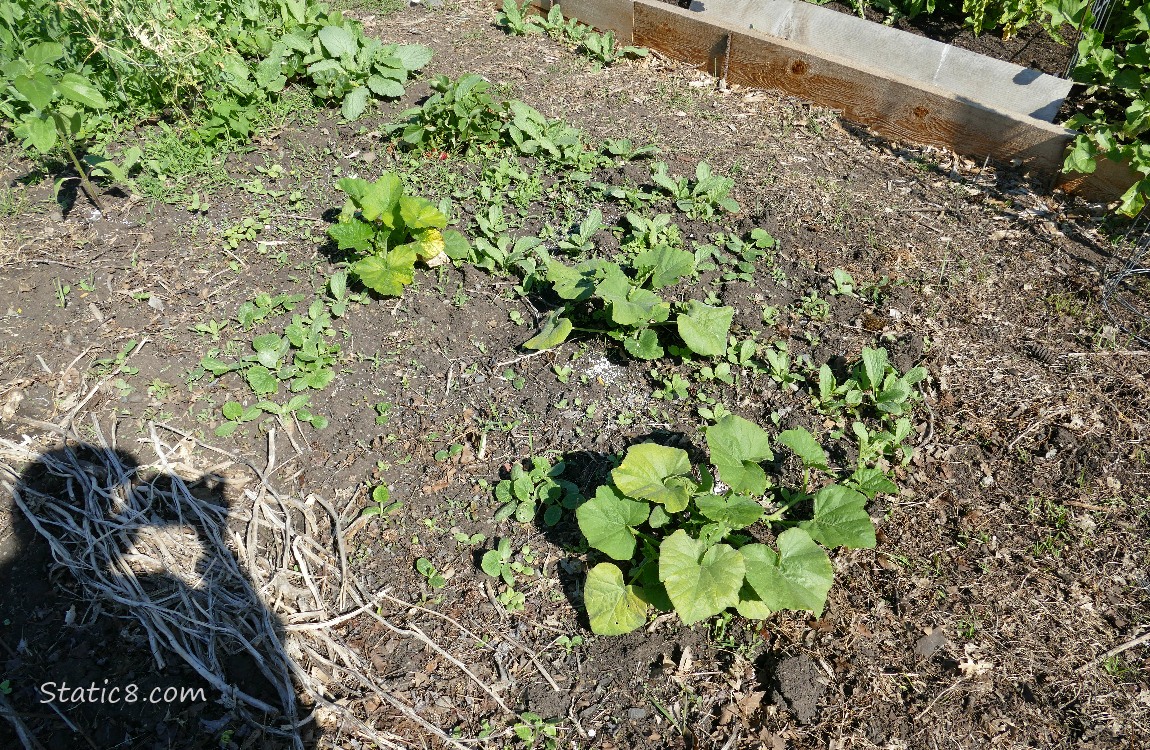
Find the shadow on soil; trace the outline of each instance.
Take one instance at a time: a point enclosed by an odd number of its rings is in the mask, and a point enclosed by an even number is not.
[[[227,539],[225,484],[212,474],[192,482],[178,481],[189,493],[175,492],[172,475],[143,476],[133,455],[80,444],[47,451],[21,474],[14,488],[10,535],[0,541],[0,637],[5,693],[0,704],[0,746],[59,748],[233,748],[242,746],[314,748],[310,726],[275,736],[247,724],[229,705],[249,697],[273,707],[273,713],[253,716],[267,727],[291,724],[277,692],[261,670],[268,646],[265,639],[248,653],[227,628],[239,619],[255,628],[270,621],[276,639],[284,636],[278,617],[266,611],[228,611],[222,623],[218,613],[240,601],[260,601],[245,570],[233,560],[226,560],[204,539]],[[171,631],[203,628],[186,637],[210,644],[208,661],[228,688],[214,687],[169,647],[172,636],[144,626],[145,614],[131,610],[142,603],[174,613],[165,623]],[[155,531],[178,535],[167,552],[195,563],[181,576],[149,554],[154,548],[140,543]],[[115,528],[114,541],[94,539],[92,530]],[[306,715],[306,707],[295,706],[296,715]],[[78,585],[74,572],[89,585]]]

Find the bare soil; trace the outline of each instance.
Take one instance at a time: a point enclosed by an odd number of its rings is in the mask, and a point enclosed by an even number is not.
[[[363,17],[371,34],[436,49],[426,75],[480,72],[499,90],[599,137],[656,143],[676,174],[690,174],[701,159],[735,178],[741,213],[697,226],[678,216],[685,236],[764,227],[781,242],[782,284],[760,267],[753,282],[699,281],[738,311],[735,333],[785,342],[817,363],[856,357],[863,346],[885,345],[901,369],[922,363],[931,373],[915,421],[915,457],[899,475],[901,493],[872,503],[879,548],[835,553],[836,582],[823,617],[783,612],[760,624],[718,620],[687,627],[668,617],[621,638],[593,636],[580,606],[584,561],[573,525],[496,523],[490,487],[516,462],[548,452],[567,461],[569,479],[588,491],[605,478],[610,456],[645,438],[702,448],[697,381],[688,399],[661,401],[648,364],[625,358],[610,341],[589,338],[531,358],[520,349],[544,311],[539,300],[513,294],[513,282],[468,267],[423,271],[403,298],[356,305],[336,324],[343,353],[336,381],[311,399],[330,427],[280,424],[274,482],[283,490],[326,497],[344,516],[353,567],[365,584],[453,619],[456,624],[399,606],[387,611],[420,627],[514,709],[558,720],[561,748],[1135,748],[1150,745],[1150,653],[1144,643],[1113,653],[1150,627],[1147,356],[1110,326],[1099,306],[1101,272],[1116,249],[1097,228],[1097,208],[1046,196],[1023,176],[946,153],[879,141],[804,103],[761,90],[719,89],[703,74],[655,58],[601,69],[542,36],[510,38],[493,27],[487,2]],[[0,226],[0,396],[2,437],[53,442],[46,427],[74,411],[76,430],[98,423],[131,447],[153,421],[172,425],[259,467],[267,464],[269,435],[253,422],[226,439],[213,436],[225,400],[253,400],[238,376],[184,382],[208,349],[251,339],[233,326],[216,341],[192,327],[228,317],[259,292],[319,295],[333,267],[323,231],[342,202],[337,177],[411,168],[383,127],[428,92],[425,84],[355,124],[306,108],[219,165],[226,179],[172,189],[201,192],[205,211],[105,192],[106,216],[94,215],[82,195],[55,202],[53,179],[6,146]],[[203,685],[172,653],[161,671],[131,612],[82,595],[0,492],[0,682],[10,680],[6,701],[45,748],[282,747],[234,720],[217,698],[177,705],[44,704],[37,689],[42,683]],[[513,722],[455,663],[360,616],[333,627],[330,634],[358,651],[424,719],[467,738]],[[743,377],[735,385],[706,384],[711,397],[758,423],[825,429],[806,392],[781,389],[766,377]],[[526,609],[509,613],[477,558],[502,536],[534,550],[538,574],[522,583]],[[333,677],[329,690],[370,723],[422,748],[439,742],[389,705],[363,699]],[[204,475],[221,475],[224,498],[240,516],[254,473],[199,445],[192,454]],[[321,723],[303,729],[308,748],[365,748],[349,729]],[[273,216],[257,240],[227,247],[224,230],[267,207]],[[404,505],[384,520],[356,521],[380,482]],[[863,298],[829,296],[835,267],[878,290]],[[830,317],[818,322],[789,306],[813,288],[831,303]],[[434,195],[457,164],[428,154],[423,192]],[[92,369],[131,342],[146,342],[128,361],[136,373]],[[413,566],[423,556],[447,577],[446,587],[433,590]],[[299,205],[243,188],[258,179],[269,189],[304,193]],[[593,207],[557,204],[554,222],[571,222]],[[10,721],[0,721],[0,747],[19,746]],[[33,465],[19,481],[51,491]],[[777,325],[762,324],[766,304],[783,310]],[[638,164],[615,179],[643,181],[646,168]],[[479,746],[527,747],[507,735]],[[604,203],[606,221],[618,221],[622,207]],[[454,533],[486,535],[483,543],[458,542]],[[393,405],[378,425],[376,403]],[[568,650],[557,637],[583,638]]]

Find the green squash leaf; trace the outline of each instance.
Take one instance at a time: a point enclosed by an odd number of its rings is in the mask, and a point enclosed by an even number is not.
[[[605,484],[597,489],[595,497],[578,507],[576,513],[579,527],[590,545],[617,560],[629,560],[633,556],[636,544],[634,528],[647,521],[651,508],[645,503],[621,497]]]
[[[538,334],[530,339],[522,345],[524,349],[539,350],[550,349],[563,343],[573,330],[573,324],[569,319],[552,313],[544,322],[543,326]]]
[[[651,329],[644,329],[637,334],[624,339],[623,343],[626,351],[632,356],[640,359],[649,360],[658,359],[664,356],[664,351],[655,332]]]
[[[705,356],[720,356],[726,352],[727,336],[735,313],[733,307],[712,307],[696,300],[690,300],[687,311],[679,315],[676,321],[678,332],[687,346],[696,353]]]
[[[825,471],[829,470],[827,457],[821,446],[809,431],[803,428],[795,428],[781,433],[776,437],[776,443],[781,444],[791,449],[800,459],[806,467]]]
[[[373,239],[375,235],[375,229],[368,223],[353,218],[328,227],[327,233],[336,243],[340,251],[353,250],[363,253],[371,252]]]
[[[696,497],[696,505],[702,514],[711,520],[724,524],[734,530],[745,528],[757,522],[765,512],[764,508],[752,499],[742,495],[723,496],[710,494]]]
[[[446,216],[434,205],[425,199],[411,196],[402,196],[399,201],[400,215],[409,230],[413,230],[433,228],[442,229],[446,227],[447,221]]]
[[[833,582],[833,568],[825,550],[817,545],[803,529],[792,528],[782,533],[777,540],[779,553],[764,544],[751,544],[740,548],[746,564],[746,579],[765,605],[772,610],[790,609],[812,611],[816,616],[821,616],[828,592]]]
[[[690,624],[714,615],[737,604],[745,570],[744,560],[739,551],[725,544],[716,544],[708,549],[704,543],[689,536],[685,531],[680,529],[660,543],[659,577],[666,587],[667,593],[684,623]]]
[[[862,493],[869,499],[873,499],[879,494],[894,494],[898,493],[898,488],[881,469],[860,467],[846,481],[855,489]]]
[[[877,545],[874,525],[865,509],[866,497],[861,493],[843,486],[831,484],[821,489],[814,497],[814,516],[812,520],[801,522],[798,527],[806,530],[813,539],[830,548],[841,546],[851,548],[873,548]]]
[[[718,470],[720,478],[736,492],[762,495],[767,489],[767,478],[759,462],[774,460],[768,433],[756,424],[730,413],[705,431],[705,435],[712,462]]]
[[[400,82],[377,75],[371,75],[366,82],[368,87],[372,92],[378,96],[386,98],[396,98],[402,96],[405,92],[405,88]]]
[[[392,54],[399,60],[404,68],[409,71],[414,71],[419,70],[426,66],[433,56],[433,52],[430,48],[420,45],[399,45]]]
[[[690,460],[685,450],[649,443],[643,443],[630,447],[620,465],[612,471],[612,481],[619,490],[631,498],[653,501],[665,505],[668,512],[679,512],[687,507],[693,483],[687,478],[691,470]]]
[[[641,598],[642,588],[625,585],[621,570],[613,563],[599,563],[589,571],[584,587],[584,600],[592,631],[602,635],[618,635],[633,631],[646,623],[648,604]]]
[[[415,251],[410,245],[402,245],[383,255],[372,255],[355,262],[350,269],[366,287],[382,295],[389,296],[401,296],[405,285],[412,283],[414,275]]]

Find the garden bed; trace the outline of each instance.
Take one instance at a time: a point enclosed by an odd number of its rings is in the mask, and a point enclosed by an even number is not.
[[[350,571],[367,593],[388,592],[380,614],[404,632],[359,614],[328,628],[405,707],[461,740],[503,733],[479,746],[531,746],[508,731],[528,711],[553,721],[561,748],[725,747],[1109,747],[1150,743],[1146,648],[1109,653],[1145,631],[1150,591],[1146,576],[1148,492],[1145,357],[1109,327],[1097,304],[1108,245],[1082,207],[1042,197],[1020,176],[938,150],[902,148],[848,131],[834,114],[777,94],[715,81],[691,68],[648,58],[601,69],[544,36],[509,37],[494,27],[487,2],[362,16],[370,35],[434,49],[426,75],[483,74],[499,96],[517,98],[584,131],[590,139],[656,144],[672,175],[693,175],[700,160],[734,179],[738,212],[690,217],[667,200],[638,210],[671,215],[686,246],[762,229],[779,242],[774,253],[705,270],[673,294],[734,308],[733,336],[786,344],[793,361],[841,366],[882,345],[899,371],[925,366],[924,401],[913,413],[913,460],[892,470],[901,488],[866,506],[879,531],[877,548],[834,552],[835,584],[822,616],[784,611],[758,623],[730,613],[689,626],[664,616],[622,637],[592,634],[580,595],[589,558],[575,521],[497,520],[496,483],[533,456],[565,461],[565,478],[590,495],[629,446],[649,440],[702,453],[705,410],[720,404],[772,432],[803,427],[831,443],[837,418],[814,409],[807,382],[776,383],[765,364],[734,363],[730,384],[697,359],[638,360],[612,339],[584,332],[542,354],[522,349],[558,301],[545,293],[516,294],[519,279],[461,263],[420,270],[401,298],[354,300],[332,325],[340,348],[333,382],[311,393],[309,408],[330,425],[260,416],[220,438],[224,403],[255,401],[240,373],[188,380],[213,349],[230,362],[251,349],[254,335],[282,329],[292,314],[273,314],[246,331],[239,320],[263,294],[327,301],[337,253],[325,234],[345,200],[338,179],[397,171],[413,194],[452,199],[461,231],[480,237],[475,215],[501,205],[514,238],[543,234],[551,250],[596,208],[606,224],[594,251],[610,257],[626,239],[628,204],[591,195],[586,183],[653,190],[649,161],[621,159],[580,182],[536,159],[516,160],[528,176],[498,183],[499,158],[403,150],[385,128],[431,92],[425,82],[354,124],[298,95],[266,120],[252,148],[211,158],[150,188],[169,202],[105,192],[106,216],[94,215],[81,194],[57,206],[51,177],[14,153],[3,174],[0,285],[11,290],[0,319],[0,437],[35,448],[59,445],[50,425],[64,423],[95,445],[94,423],[140,462],[155,462],[154,423],[191,477],[212,474],[199,493],[229,506],[237,561],[266,557],[242,542],[262,485],[302,500],[284,506],[304,519],[321,497],[336,509]],[[44,747],[114,747],[288,747],[211,699],[180,706],[57,705],[68,721],[36,700],[44,681],[206,685],[177,656],[160,672],[138,620],[111,601],[93,607],[67,574],[49,577],[50,553],[0,494],[0,631],[11,710]],[[370,697],[306,654],[294,655],[343,707],[403,748],[446,742],[395,704]],[[504,538],[534,575],[519,574],[520,611],[480,562]],[[325,712],[300,735],[305,747],[358,747],[369,735]],[[279,618],[301,584],[289,576],[260,593]],[[139,134],[155,158],[191,158],[154,130]],[[381,516],[360,516],[380,484],[391,488]],[[803,472],[793,459],[774,468],[792,486]],[[243,686],[266,701],[274,698],[250,671]],[[0,720],[0,744],[18,746],[12,722]],[[23,474],[25,488],[53,489],[35,472]],[[340,589],[330,569],[317,569],[317,580]],[[851,274],[853,290],[835,282],[835,269]],[[24,470],[10,447],[0,458]]]

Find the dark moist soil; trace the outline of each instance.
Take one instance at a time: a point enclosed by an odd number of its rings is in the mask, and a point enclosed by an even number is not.
[[[1009,39],[1004,39],[1000,31],[987,30],[977,36],[965,26],[961,17],[950,17],[939,13],[929,14],[924,13],[913,19],[901,18],[893,24],[894,28],[947,43],[951,45],[1060,77],[1066,77],[1067,67],[1073,52],[1072,46],[1062,45],[1055,41],[1039,23],[1033,23],[1021,29]],[[849,4],[830,1],[824,7],[852,15],[858,14]],[[882,24],[888,16],[872,7],[866,7],[865,18]]]
[[[496,89],[602,138],[656,143],[675,174],[690,174],[700,159],[735,178],[740,214],[702,223],[675,216],[685,236],[763,227],[781,242],[777,261],[757,265],[752,283],[707,275],[686,293],[737,307],[735,336],[786,341],[793,355],[838,366],[869,346],[885,345],[899,367],[926,366],[925,403],[914,415],[915,458],[897,471],[901,492],[872,502],[878,548],[834,552],[836,579],[824,614],[780,613],[761,623],[721,618],[687,627],[667,616],[623,637],[594,636],[580,607],[585,563],[574,524],[495,523],[491,486],[516,462],[545,453],[568,463],[566,477],[588,493],[608,475],[611,456],[646,438],[701,451],[700,392],[774,431],[801,425],[823,434],[835,425],[810,409],[810,396],[745,372],[732,386],[702,382],[697,369],[670,358],[656,366],[692,379],[688,399],[663,400],[650,363],[628,359],[608,340],[586,338],[530,358],[520,349],[548,308],[546,298],[516,296],[513,280],[469,268],[422,269],[404,297],[354,306],[335,325],[342,351],[337,378],[311,401],[332,423],[322,432],[288,422],[278,432],[280,490],[325,497],[343,514],[353,569],[366,585],[450,617],[485,640],[482,648],[443,621],[395,606],[384,614],[418,626],[514,708],[559,720],[559,745],[574,748],[1132,748],[1150,745],[1150,654],[1142,644],[1107,656],[1150,626],[1150,484],[1145,357],[1107,319],[1098,302],[1112,244],[1095,230],[1096,208],[1042,196],[1021,176],[935,150],[903,147],[847,129],[830,113],[776,94],[733,87],[719,92],[704,74],[654,59],[599,69],[542,36],[509,38],[492,27],[489,3],[363,17],[370,34],[435,48],[426,76],[480,72]],[[250,346],[251,335],[285,324],[283,316],[250,333],[226,328],[218,342],[192,328],[229,317],[259,292],[319,295],[334,268],[323,230],[343,200],[336,179],[400,169],[417,190],[439,194],[449,173],[473,182],[477,164],[398,156],[383,127],[428,91],[423,84],[355,124],[302,105],[244,152],[221,159],[215,184],[172,184],[172,192],[201,192],[206,210],[104,193],[107,216],[94,216],[82,196],[53,201],[53,180],[6,145],[0,241],[0,437],[57,446],[46,427],[91,395],[74,422],[116,432],[121,446],[135,446],[153,421],[166,422],[262,467],[270,437],[253,422],[226,439],[214,436],[224,401],[253,399],[237,376],[183,382],[210,348]],[[81,593],[26,524],[7,492],[0,494],[0,663],[12,711],[45,748],[277,748],[284,744],[232,719],[216,695],[184,705],[44,704],[37,687],[49,681],[79,684],[202,685],[176,655],[160,671],[131,612]],[[426,720],[469,737],[512,721],[458,667],[419,644],[360,616],[330,629],[330,636],[354,649]],[[521,582],[526,608],[513,614],[494,600],[502,588],[478,569],[478,558],[502,536],[532,548],[537,575]],[[333,680],[329,691],[374,726],[421,748],[438,742],[409,719]],[[565,206],[560,185],[548,191],[555,219],[530,218],[514,235],[580,220],[592,205]],[[325,725],[304,730],[308,748],[362,748],[352,728]],[[256,476],[239,464],[223,470],[227,500],[241,516]],[[95,369],[96,362],[146,338],[121,386]],[[266,207],[274,216],[258,239],[227,246],[225,230]],[[356,521],[380,482],[404,505],[386,520]],[[835,267],[876,291],[861,298],[831,296]],[[794,304],[813,289],[831,303],[828,320],[813,320]],[[445,575],[447,586],[433,590],[413,566],[423,556]],[[294,206],[252,188],[258,178],[268,188],[304,194]],[[188,461],[207,473],[220,455],[195,447]],[[0,721],[0,747],[18,747],[11,720]],[[648,168],[631,164],[613,179],[643,182]],[[605,221],[618,221],[625,209],[605,202]],[[761,322],[767,304],[781,311],[775,326]],[[483,543],[459,542],[457,535],[485,534]],[[793,482],[797,466],[771,468]],[[73,287],[61,306],[55,282]],[[382,425],[373,406],[392,404]]]

